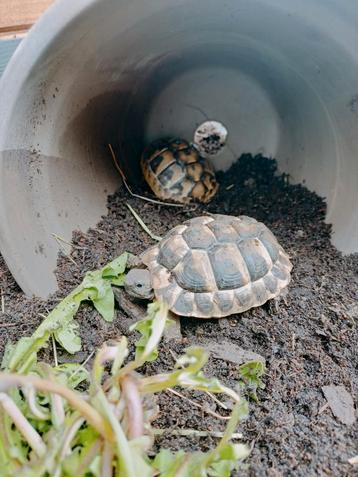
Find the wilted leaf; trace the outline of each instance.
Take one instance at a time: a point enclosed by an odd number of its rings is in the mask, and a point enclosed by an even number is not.
[[[74,316],[77,312],[82,301],[88,300],[92,301],[95,307],[106,321],[112,321],[114,316],[114,299],[113,292],[111,288],[112,280],[118,280],[125,270],[128,254],[124,253],[119,257],[111,262],[100,270],[89,272],[85,275],[83,282],[58,304],[54,309],[44,320],[31,337],[22,338],[13,346],[8,346],[6,354],[2,364],[2,367],[11,371],[19,371],[24,372],[29,370],[36,360],[36,354],[46,343],[52,333],[60,344],[67,352],[72,353],[79,351],[81,344],[76,324],[73,321]]]
[[[57,340],[60,345],[70,353],[73,354],[77,352],[81,349],[81,340],[79,334],[79,326],[76,322],[72,321],[72,322],[67,323],[66,327],[63,327],[57,331],[54,332],[55,339]]]
[[[256,392],[258,388],[263,389],[266,387],[261,378],[266,372],[266,367],[264,362],[260,361],[249,361],[239,366],[240,379],[240,383],[241,387],[245,390],[250,398],[257,402],[258,400]]]

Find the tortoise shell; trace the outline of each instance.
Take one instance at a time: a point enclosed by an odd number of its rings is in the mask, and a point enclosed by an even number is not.
[[[209,161],[201,157],[197,149],[186,141],[181,139],[154,141],[144,152],[141,159],[141,168],[145,179],[156,196],[163,200],[169,200],[182,203],[188,203],[195,200],[205,203],[209,202],[217,192],[218,188],[214,170]]]
[[[189,220],[174,228],[163,238],[161,242],[144,253],[141,258],[151,274],[152,285],[156,298],[167,303],[171,311],[182,316],[192,316],[200,318],[217,318],[243,312],[253,307],[260,306],[270,299],[277,296],[289,283],[292,266],[288,256],[267,227],[254,219],[246,216],[235,217],[225,215],[202,216]]]

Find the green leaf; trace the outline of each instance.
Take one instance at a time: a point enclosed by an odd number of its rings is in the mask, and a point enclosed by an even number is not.
[[[74,354],[81,349],[81,339],[79,335],[79,327],[78,323],[74,322],[69,322],[66,327],[62,327],[57,331],[54,332],[54,336],[60,345],[70,353]]]
[[[140,438],[138,438],[129,442],[129,446],[131,454],[131,458],[134,464],[135,476],[142,477],[153,477],[153,469],[151,465],[150,461],[145,452],[152,446],[148,445],[151,439],[147,436],[143,436]]]
[[[153,468],[160,472],[160,477],[190,477],[190,471],[189,467],[188,456],[183,450],[173,453],[166,449],[161,449],[154,459],[152,463]]]
[[[122,274],[124,273],[128,259],[130,254],[129,254],[125,252],[107,265],[102,269],[102,277],[104,278],[108,278],[112,279],[117,278]]]
[[[102,271],[88,272],[87,273],[83,281],[83,288],[78,295],[81,300],[87,299],[92,301],[94,306],[104,319],[109,322],[113,321],[114,315],[114,295],[111,286],[111,281],[102,278]]]
[[[108,281],[105,286],[101,289],[101,293],[98,298],[93,300],[93,304],[97,310],[107,322],[112,322],[114,318],[114,294],[111,285]]]
[[[49,335],[47,335],[45,340],[38,339],[30,337],[26,337],[22,338],[15,344],[7,343],[6,348],[2,362],[1,367],[4,369],[14,369],[17,363],[26,355],[27,359],[24,364],[27,369],[31,369],[36,361],[36,355],[37,347],[45,343]],[[31,353],[32,348],[35,352]]]
[[[159,302],[153,302],[148,305],[147,310],[147,317],[131,326],[130,330],[135,330],[140,332],[142,336],[135,344],[136,348],[136,360],[153,361],[157,358],[158,354],[157,346],[159,343],[164,331],[165,326],[171,321],[168,318],[168,309],[166,304]]]
[[[87,426],[79,430],[76,436],[75,446],[72,443],[73,449],[70,455],[66,457],[63,463],[63,477],[78,477],[78,473],[77,470],[80,465],[81,461],[85,458],[91,447],[98,438],[98,434],[91,428]],[[96,457],[92,461],[85,475],[91,475],[100,477],[100,461],[99,456]],[[92,473],[89,474],[89,469]]]
[[[77,443],[83,446],[84,447],[90,447],[93,443],[98,437],[98,435],[96,431],[92,428],[87,425],[79,430],[77,434]]]
[[[135,359],[138,360],[143,356],[147,343],[151,335],[152,331],[152,320],[147,318],[141,320],[134,324],[132,329],[134,329],[139,332],[143,335],[135,342],[136,352]],[[158,355],[158,351],[156,348],[146,357],[147,361],[151,362],[156,360]]]
[[[61,381],[63,380],[66,385],[72,389],[76,389],[79,384],[85,381],[89,381],[89,372],[81,365],[77,363],[63,363],[55,368],[56,374],[60,376]]]
[[[235,469],[237,465],[236,461],[234,466],[232,462],[224,460],[220,460],[220,461],[213,463],[209,469],[208,470],[208,475],[211,477],[230,477],[231,473],[231,471]]]
[[[5,346],[4,352],[1,364],[1,368],[4,369],[5,369],[8,367],[11,357],[14,352],[15,348],[15,345],[9,341],[8,341]]]
[[[111,280],[111,284],[115,286],[121,287],[125,286],[124,285],[126,274],[121,274],[116,278],[112,278]]]
[[[258,402],[257,392],[256,394],[257,389],[264,389],[265,385],[261,378],[266,372],[266,367],[264,361],[249,361],[239,366],[240,381],[239,382],[241,386],[249,397],[256,402]]]
[[[239,462],[248,455],[248,448],[242,444],[235,444],[230,441],[240,421],[247,413],[247,402],[232,390],[223,385],[215,378],[204,376],[202,370],[209,358],[204,348],[190,347],[178,360],[174,370],[167,373],[146,377],[134,372],[146,361],[154,359],[158,353],[158,346],[168,319],[168,309],[164,303],[155,302],[149,305],[147,317],[132,327],[142,334],[136,346],[136,360],[124,363],[128,355],[127,339],[123,337],[117,344],[106,344],[97,353],[90,373],[76,363],[67,363],[54,367],[46,363],[37,362],[37,351],[44,345],[52,334],[63,347],[73,353],[79,349],[80,345],[78,324],[73,319],[82,301],[90,301],[108,322],[113,319],[114,305],[112,286],[123,282],[127,257],[120,256],[101,270],[87,273],[82,283],[51,312],[31,337],[22,338],[16,345],[9,345],[2,365],[17,372],[32,374],[42,392],[35,392],[33,388],[17,387],[9,391],[15,405],[40,436],[47,447],[47,451],[43,457],[37,457],[24,437],[13,423],[5,409],[0,407],[0,468],[11,469],[10,476],[15,474],[20,477],[48,477],[52,475],[67,477],[98,477],[103,474],[102,463],[112,467],[105,473],[122,477],[229,477],[232,471],[238,468]],[[150,398],[149,394],[179,385],[187,388],[228,394],[236,403],[223,435],[215,449],[207,452],[171,452],[162,448],[153,460],[148,456],[152,441],[150,410],[157,404],[149,403],[148,399],[136,400],[136,395]],[[89,384],[84,393],[79,390],[72,394],[76,397],[58,397],[47,387],[50,382],[74,390],[85,379]],[[141,420],[132,427],[138,429],[145,429],[144,435],[131,440],[131,410],[128,403],[133,399],[137,406],[143,405],[142,411],[136,414]],[[260,370],[251,366],[242,369],[242,380],[250,380],[259,386]],[[131,374],[133,378],[127,390],[122,384],[122,378]],[[103,443],[113,451],[113,456],[107,453],[108,461],[103,460]],[[104,426],[96,426],[98,433],[90,423],[101,421]],[[46,388],[39,385],[39,379],[48,381]],[[111,363],[110,372],[107,363]]]
[[[230,477],[232,471],[238,469],[241,460],[245,459],[250,454],[250,450],[247,446],[243,444],[239,444],[229,443],[223,447],[217,455],[214,462],[210,466],[208,469],[208,476],[213,477]]]

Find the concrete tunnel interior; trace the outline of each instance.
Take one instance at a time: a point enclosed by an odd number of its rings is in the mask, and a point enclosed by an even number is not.
[[[328,206],[327,221],[333,224],[333,243],[345,253],[358,251],[358,84],[358,52],[354,47],[358,40],[354,22],[358,20],[358,12],[351,1],[337,13],[338,2],[305,1],[296,8],[292,2],[277,0],[228,1],[222,5],[210,0],[157,1],[149,6],[140,0],[118,2],[106,0],[101,3],[90,1],[71,6],[63,19],[60,5],[54,7],[46,14],[48,23],[53,18],[52,31],[42,20],[19,48],[5,76],[17,73],[17,84],[3,84],[3,96],[8,98],[0,131],[1,167],[1,249],[15,278],[26,293],[45,296],[56,289],[55,269],[58,246],[51,233],[69,239],[74,228],[84,230],[94,225],[105,212],[107,196],[120,186],[120,178],[109,155],[108,144],[113,144],[129,181],[135,182],[139,176],[139,159],[143,147],[153,139],[163,136],[181,136],[190,141],[198,125],[208,119],[221,121],[229,131],[225,149],[212,158],[215,168],[225,170],[244,153],[261,154],[277,159],[280,170],[326,199]],[[34,58],[31,54],[39,38],[43,38]]]

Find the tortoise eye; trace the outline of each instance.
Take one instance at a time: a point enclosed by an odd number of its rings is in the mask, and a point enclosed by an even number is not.
[[[136,286],[138,288],[142,288],[143,285],[141,283],[137,283]]]

